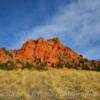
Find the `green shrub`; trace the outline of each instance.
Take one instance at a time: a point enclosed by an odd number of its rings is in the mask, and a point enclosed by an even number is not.
[[[35,62],[35,64],[34,68],[38,70],[48,70],[48,67],[46,63],[41,62],[41,59],[39,58],[37,58]]]
[[[31,64],[27,62],[26,65],[25,63],[23,68],[32,69],[34,66]]]
[[[46,63],[41,63],[40,61],[40,63],[35,65],[34,68],[38,70],[48,70],[48,67]]]
[[[83,70],[89,70],[89,68],[87,64],[83,64]]]
[[[9,70],[15,69],[14,68],[14,63],[11,61],[7,61],[6,63],[2,63],[1,61],[0,65],[0,69]]]
[[[65,60],[63,56],[59,56],[58,59],[59,59],[57,64],[56,65],[57,68],[62,68],[67,66],[67,63],[66,58]]]
[[[98,64],[97,66],[95,62],[93,66],[93,70],[98,71],[100,71],[100,66]]]

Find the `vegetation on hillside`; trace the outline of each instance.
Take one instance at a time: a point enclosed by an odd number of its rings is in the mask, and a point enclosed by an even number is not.
[[[100,73],[100,65],[96,64],[95,62],[89,63],[85,61],[86,62],[82,61],[78,62],[70,61],[66,61],[64,58],[63,60],[60,56],[58,63],[53,65],[53,66],[50,67],[57,68],[59,69],[60,68],[67,68],[71,69],[84,70],[99,71]],[[46,63],[42,63],[38,58],[35,62],[35,64],[27,63],[29,62],[24,63],[23,61],[17,60],[15,64],[13,61],[8,61],[5,63],[0,62],[0,69],[6,70],[21,69],[26,69],[24,68],[29,69],[35,68],[39,70],[47,70],[49,67]]]

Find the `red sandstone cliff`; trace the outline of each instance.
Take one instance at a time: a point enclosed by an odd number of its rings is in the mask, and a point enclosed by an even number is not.
[[[21,48],[21,49],[14,51],[10,52],[13,54],[13,58],[16,62],[17,59],[19,59],[25,62],[29,62],[35,64],[35,61],[38,59],[41,61],[39,62],[46,63],[49,65],[52,65],[57,63],[58,61],[58,57],[62,57],[61,56],[65,59],[69,59],[76,60],[80,59],[80,56],[76,53],[75,52],[68,48],[65,48],[60,42],[58,38],[57,40],[57,38],[45,41],[43,38],[39,38],[39,39],[35,41],[33,40],[28,40]]]
[[[19,50],[8,51],[4,49],[0,49],[0,62],[4,62],[4,63],[10,60],[11,62],[12,60],[15,64],[18,61],[20,61],[24,63],[29,63],[33,65],[37,65],[37,63],[41,63],[46,65],[49,66],[54,66],[58,64],[60,62],[61,64],[66,63],[67,65],[67,63],[71,65],[76,64],[81,68],[81,67],[83,63],[84,62],[88,62],[86,63],[90,65],[92,64],[91,62],[93,61],[90,61],[82,57],[84,56],[80,55],[79,55],[75,52],[69,48],[63,46],[63,44],[61,44],[58,38],[56,38],[48,40],[47,41],[42,38],[37,39],[39,40],[29,40],[24,44],[23,45]],[[79,64],[80,63],[82,64]]]

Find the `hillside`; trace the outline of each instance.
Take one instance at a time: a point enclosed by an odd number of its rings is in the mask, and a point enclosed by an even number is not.
[[[5,66],[5,65],[9,67],[10,65],[14,67],[11,68],[23,68],[27,66],[31,66],[48,67],[55,67],[60,68],[64,67],[71,68],[80,69],[95,70],[99,70],[100,68],[100,63],[95,61],[91,61],[87,59],[75,52],[71,49],[68,47],[64,47],[64,45],[60,42],[58,38],[56,38],[48,40],[47,41],[42,38],[37,39],[39,40],[29,40],[24,43],[20,49],[16,50],[9,51],[4,48],[1,48],[0,51],[0,64],[1,66]]]

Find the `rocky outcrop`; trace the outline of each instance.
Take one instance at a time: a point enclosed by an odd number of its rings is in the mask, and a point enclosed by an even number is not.
[[[73,67],[77,66],[81,68],[82,68],[83,64],[84,63],[90,65],[92,64],[91,61],[88,60],[81,55],[79,55],[71,49],[67,47],[64,47],[61,43],[58,38],[56,38],[48,40],[47,41],[42,38],[37,39],[39,40],[29,40],[24,44],[23,45],[19,50],[8,51],[5,49],[0,49],[0,62],[6,63],[4,62],[11,61],[15,63],[15,64],[19,62],[21,62],[25,64],[27,63],[31,64],[35,66],[40,64],[40,65],[42,64],[43,65],[55,67],[56,66],[69,66],[67,67],[72,66]],[[94,60],[93,64],[95,62]]]

